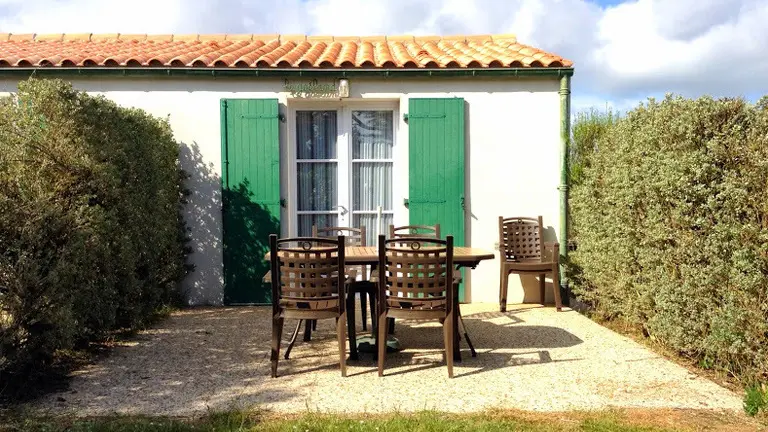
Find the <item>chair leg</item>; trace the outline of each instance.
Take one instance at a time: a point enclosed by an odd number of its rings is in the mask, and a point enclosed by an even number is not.
[[[540,298],[541,304],[544,305],[545,303],[545,291],[546,279],[546,275],[545,273],[541,273],[540,275],[539,273],[539,280]]]
[[[387,324],[388,326],[388,333],[391,335],[395,334],[395,319],[393,318],[388,318]]]
[[[315,319],[316,320],[312,320],[312,331],[316,331],[317,329],[317,320]]]
[[[384,368],[384,364],[386,355],[387,341],[387,327],[388,329],[387,321],[388,319],[385,313],[380,313],[378,321],[377,354],[378,370],[378,374],[381,378],[383,376]]]
[[[450,311],[443,324],[445,356],[448,373],[449,378],[453,378],[454,350],[453,317],[453,311]]]
[[[295,343],[301,326],[304,320],[299,320],[295,329],[293,333],[289,344],[284,355],[284,359],[288,360],[289,358],[290,353]]]
[[[507,301],[508,279],[509,273],[503,269],[502,270],[500,276],[500,312],[506,312]]]
[[[342,377],[347,377],[346,362],[346,331],[347,319],[346,312],[341,315],[337,321],[337,335],[339,347],[339,357],[341,373]]]
[[[277,377],[277,372],[280,346],[281,342],[284,319],[282,318],[273,318],[272,330],[271,365],[271,374],[273,378]]]
[[[367,293],[362,291],[359,293],[360,299],[361,311],[362,327],[363,331],[367,331]]]
[[[555,301],[556,309],[558,311],[562,311],[562,304],[560,291],[560,287],[559,266],[556,264],[554,264],[552,269],[553,277],[553,285]]]

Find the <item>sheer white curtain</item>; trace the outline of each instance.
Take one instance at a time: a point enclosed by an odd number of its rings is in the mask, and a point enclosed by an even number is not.
[[[393,111],[352,111],[352,193],[353,227],[365,226],[367,231],[367,244],[376,245],[377,223],[377,207],[381,205],[383,210],[381,231],[386,234],[386,229],[393,219],[392,179],[393,136]]]
[[[337,152],[337,111],[298,111],[296,115],[297,172],[298,180],[297,196],[298,200],[298,236],[311,236],[313,223],[319,226],[337,226],[338,218],[336,210],[338,203],[338,188],[337,179],[338,175]]]

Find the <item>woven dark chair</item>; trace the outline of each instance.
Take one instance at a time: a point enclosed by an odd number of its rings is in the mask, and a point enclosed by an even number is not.
[[[427,225],[413,225],[397,227],[393,225],[389,225],[389,239],[407,239],[417,237],[440,238],[440,223],[431,226]],[[470,349],[472,357],[476,357],[476,352],[470,338],[462,316],[459,312],[458,318],[464,330],[464,336]],[[462,274],[460,270],[454,269],[453,277],[454,289],[457,290],[459,289],[458,285],[462,282]],[[395,327],[395,318],[389,319],[389,333],[394,335]],[[461,334],[457,334],[457,344]]]
[[[438,223],[432,226],[424,225],[412,225],[396,227],[393,225],[389,225],[389,239],[399,238],[418,237],[440,238],[440,224]]]
[[[424,237],[410,237],[407,242],[400,238],[388,239],[380,234],[378,247],[379,253],[379,311],[377,340],[378,356],[378,374],[383,377],[386,354],[387,322],[388,317],[419,320],[432,319],[440,321],[443,325],[445,356],[449,377],[453,378],[453,347],[454,343],[453,322],[453,300],[454,296],[453,269],[453,236],[448,236],[446,240]]]
[[[354,314],[354,294],[360,292],[361,302],[363,330],[367,330],[367,310],[370,299],[370,305],[372,327],[375,327],[375,306],[376,284],[367,280],[368,273],[366,266],[356,265],[346,265],[347,287],[347,314]],[[366,246],[366,231],[365,226],[359,229],[346,227],[327,227],[319,228],[313,224],[311,237],[334,238],[339,235],[345,235],[346,246]],[[288,359],[297,339],[301,326],[305,323],[303,342],[311,341],[311,332],[317,329],[317,320],[299,320],[284,354],[284,358]],[[351,341],[355,339],[354,322],[354,315],[349,318],[348,332]],[[356,359],[356,347],[351,346],[351,359]],[[264,276],[264,282],[270,283],[270,272]],[[362,280],[357,281],[357,275],[362,275]]]
[[[552,274],[555,303],[557,311],[562,311],[562,305],[559,286],[559,244],[555,242],[542,242],[543,234],[543,219],[541,215],[536,218],[528,217],[513,217],[507,218],[499,217],[500,275],[500,311],[505,313],[507,302],[508,280],[510,273],[523,274],[537,274],[539,278],[541,304],[545,303],[545,278],[547,273]]]
[[[271,367],[272,377],[276,377],[284,319],[314,320],[335,318],[336,322],[340,366],[342,376],[346,376],[346,318],[345,287],[346,281],[344,251],[345,237],[340,235],[335,239],[306,237],[278,239],[273,233],[270,238],[270,265],[272,292],[272,334]]]
[[[389,239],[396,239],[420,237],[440,239],[440,224],[438,223],[432,226],[426,225],[411,225],[396,227],[390,223],[389,228]],[[395,319],[393,318],[388,321],[389,334],[395,334]],[[374,276],[373,281],[377,280]]]
[[[355,294],[360,293],[360,300],[362,324],[363,331],[367,331],[367,317],[368,305],[370,305],[371,323],[372,327],[375,327],[375,306],[376,284],[370,281],[370,272],[367,265],[346,265],[347,274],[350,279],[348,282],[348,301],[353,302]],[[313,225],[313,237],[325,237],[331,235],[345,235],[348,246],[367,246],[366,228],[334,227],[327,227],[319,228]],[[361,276],[359,281],[356,276]]]

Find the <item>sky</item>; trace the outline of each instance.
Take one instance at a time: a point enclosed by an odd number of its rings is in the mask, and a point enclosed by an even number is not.
[[[591,108],[625,111],[650,97],[661,98],[666,92],[686,96],[745,97],[753,101],[768,92],[768,3],[764,0],[322,0],[14,0],[0,0],[0,32],[23,33],[271,33],[323,35],[396,35],[516,34],[519,42],[557,54],[575,62],[575,73],[572,85],[572,110],[576,112]]]

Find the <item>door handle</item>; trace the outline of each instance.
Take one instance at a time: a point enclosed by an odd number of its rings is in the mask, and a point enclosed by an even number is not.
[[[461,205],[462,209],[466,210],[465,201],[465,199],[462,195],[461,200]]]
[[[335,207],[341,210],[340,215],[343,216],[347,214],[348,210],[342,205],[339,205]]]

